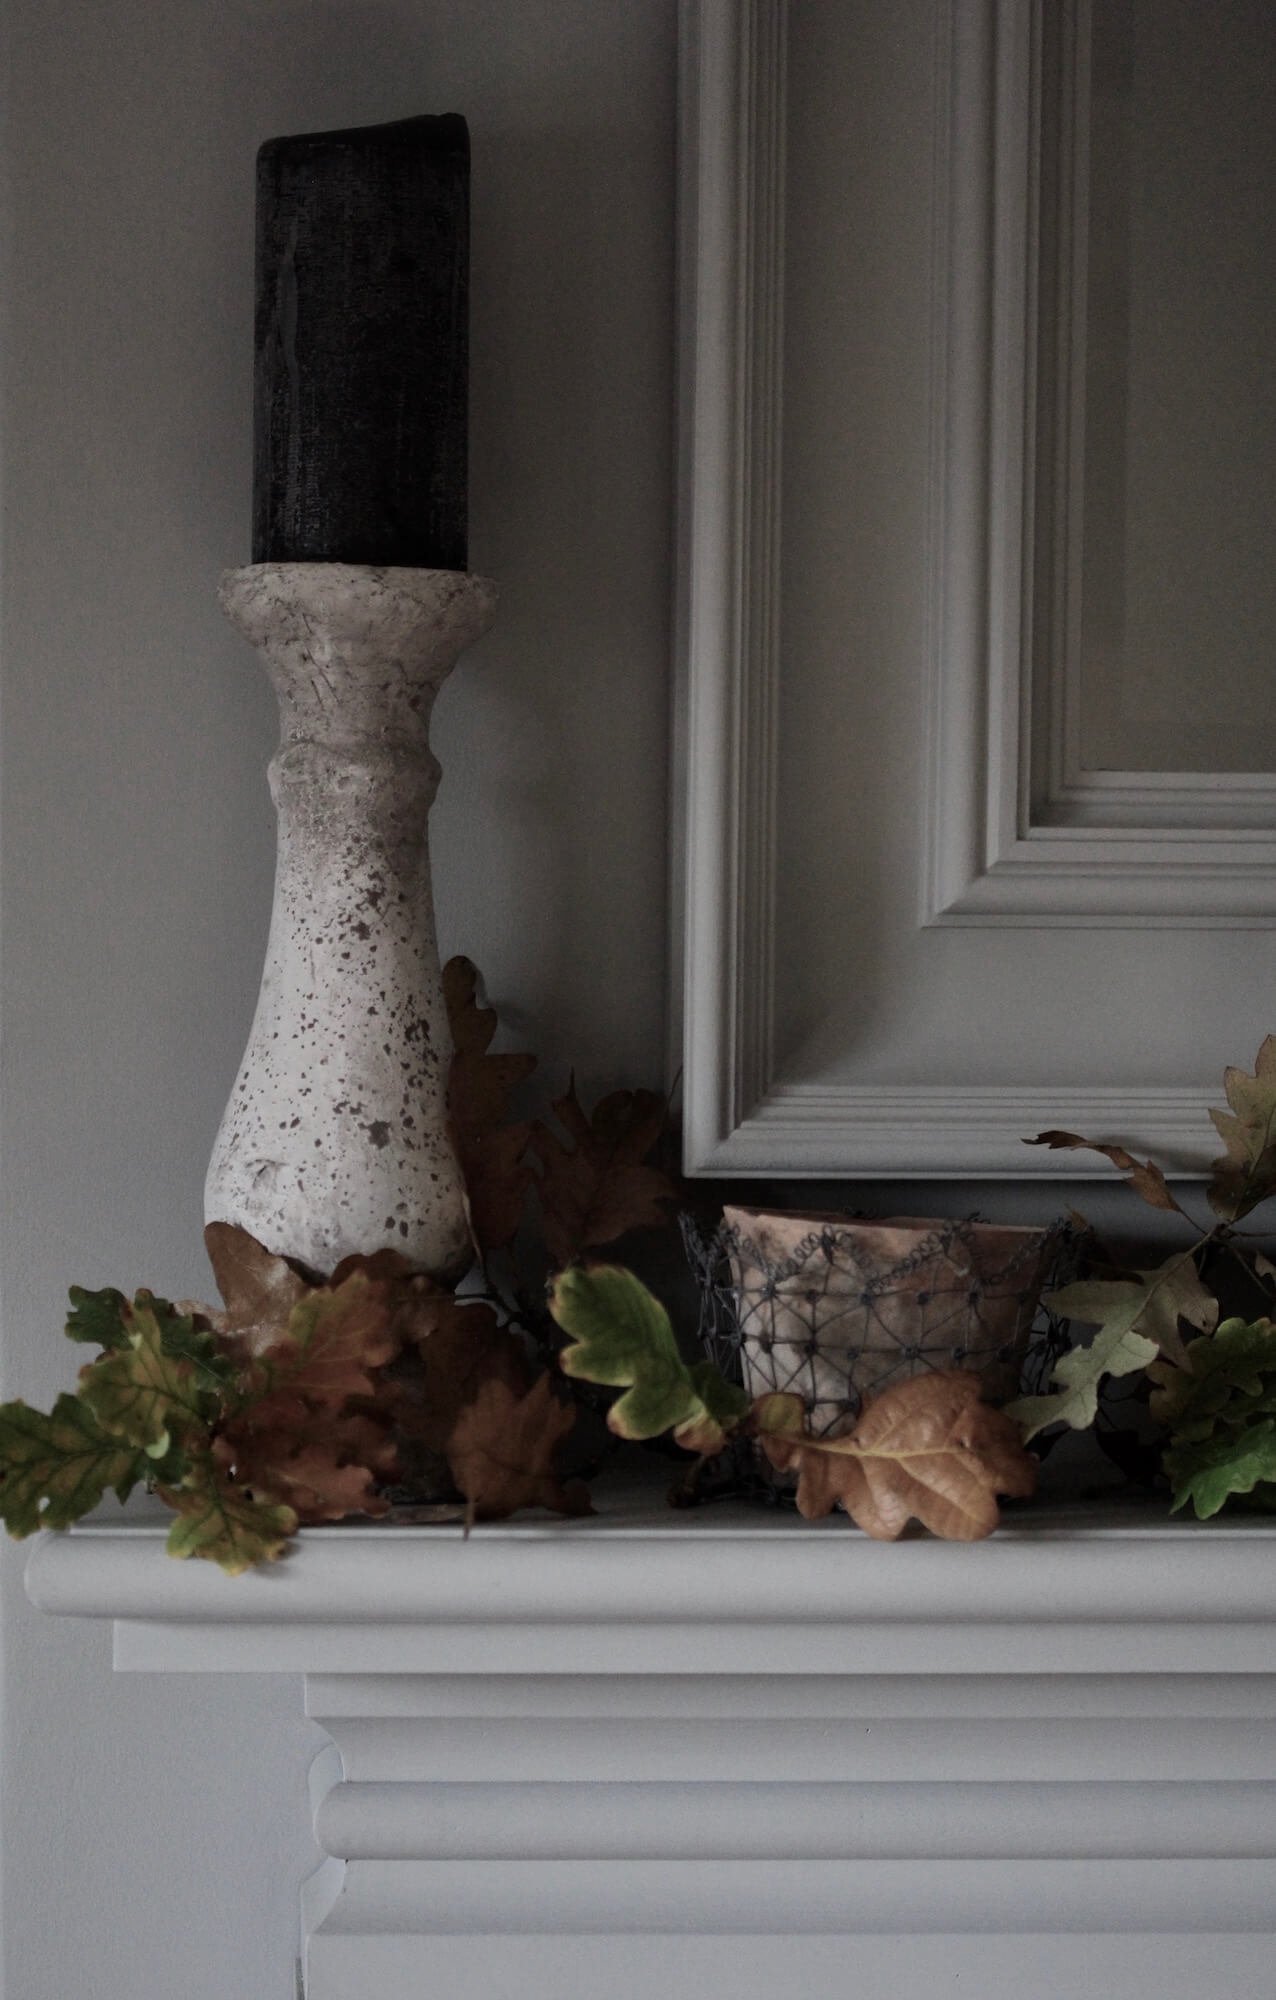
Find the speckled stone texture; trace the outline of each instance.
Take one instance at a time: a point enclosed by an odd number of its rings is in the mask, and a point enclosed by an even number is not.
[[[441,1279],[456,1276],[469,1261],[462,1181],[446,1133],[445,1092],[450,1045],[436,943],[426,828],[440,773],[427,738],[433,698],[461,652],[489,626],[496,606],[493,583],[463,572],[326,563],[262,563],[226,573],[219,594],[232,624],[261,651],[281,706],[281,742],[269,775],[279,821],[273,912],[261,988],[248,1046],[217,1137],[206,1181],[205,1216],[241,1225],[271,1249],[326,1274],[347,1254],[392,1246]]]

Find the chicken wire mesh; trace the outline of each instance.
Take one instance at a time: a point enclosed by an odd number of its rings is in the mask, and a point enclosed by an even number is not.
[[[1078,1267],[1080,1233],[1067,1221],[1032,1230],[996,1228],[976,1219],[898,1223],[863,1217],[765,1216],[729,1209],[720,1225],[709,1230],[688,1213],[681,1216],[682,1239],[700,1294],[699,1341],[705,1356],[754,1395],[773,1390],[801,1394],[815,1435],[852,1429],[864,1400],[924,1369],[971,1368],[983,1374],[993,1401],[1044,1389],[1069,1342],[1066,1324],[1041,1303],[1041,1293],[1067,1283]],[[777,1484],[751,1444],[736,1443],[704,1477],[703,1497],[717,1491],[776,1498]]]

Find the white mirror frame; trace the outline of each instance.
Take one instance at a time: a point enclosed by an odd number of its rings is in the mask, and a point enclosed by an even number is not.
[[[1144,1145],[1183,1172],[1203,1172],[1209,1159],[1208,1090],[858,1085],[776,1077],[773,1049],[785,165],[785,0],[683,0],[680,204],[679,566],[674,781],[675,1018],[681,1021],[687,1172],[700,1175],[1086,1176],[1085,1156],[1025,1150],[1021,1140],[1046,1122]],[[1032,435],[1030,282],[1040,0],[946,0],[947,135],[937,151],[937,215],[945,216],[935,274],[936,417],[930,474],[927,863],[919,893],[921,923],[1269,927],[1276,908],[1276,780],[1114,773],[1096,787],[1059,765],[1075,793],[1073,823],[1032,826],[1027,789],[1030,726],[1025,632]],[[1083,43],[1088,0],[1072,0],[1075,38]],[[990,409],[992,369],[1008,392]]]

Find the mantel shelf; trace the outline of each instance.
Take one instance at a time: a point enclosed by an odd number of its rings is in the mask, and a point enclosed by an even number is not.
[[[360,1522],[306,1530],[283,1562],[233,1579],[203,1561],[172,1562],[162,1548],[167,1522],[153,1507],[98,1517],[67,1534],[41,1537],[28,1566],[28,1593],[44,1611],[115,1620],[117,1665],[132,1667],[323,1671],[970,1672],[1269,1671],[1276,1667],[1276,1524],[1260,1516],[1203,1523],[1166,1516],[1157,1505],[1037,1505],[1012,1512],[991,1539],[967,1546],[919,1536],[888,1545],[870,1541],[840,1516],[815,1524],[764,1507],[729,1504],[676,1513],[650,1482],[601,1490],[599,1515],[577,1522],[532,1515],[474,1529]]]
[[[1022,1506],[984,1543],[872,1542],[841,1517],[814,1524],[755,1504],[673,1512],[662,1497],[669,1467],[653,1464],[641,1485],[596,1484],[597,1517],[570,1522],[532,1515],[477,1528],[358,1523],[306,1530],[283,1562],[239,1577],[165,1555],[166,1519],[152,1502],[39,1540],[28,1563],[29,1594],[45,1611],[113,1620],[118,1668],[303,1673],[307,1712],[330,1737],[312,1772],[316,1839],[328,1858],[303,1897],[307,2000],[422,2000],[423,1982],[481,2000],[527,1991],[636,2000],[688,1976],[708,2000],[761,2000],[784,1982],[818,2000],[844,1992],[848,1950],[866,1989],[918,2000],[958,1977],[984,2000],[1022,2000],[1045,1932],[1058,1994],[1138,1989],[1184,2000],[1202,1991],[1266,1991],[1276,1805],[1276,1524],[1260,1516],[1200,1524],[1132,1503]],[[1112,1986],[1113,1952],[1138,1950]]]

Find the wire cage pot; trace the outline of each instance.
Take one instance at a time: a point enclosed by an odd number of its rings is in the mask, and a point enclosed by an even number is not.
[[[1003,1403],[1038,1376],[1046,1381],[1066,1339],[1059,1322],[1040,1304],[1044,1286],[1074,1254],[1073,1231],[1063,1222],[1040,1228],[946,1219],[879,1218],[727,1207],[720,1228],[707,1235],[685,1216],[682,1234],[701,1292],[700,1341],[706,1354],[753,1395],[782,1390],[803,1396],[813,1433],[833,1436],[853,1428],[864,1400],[925,1370],[970,1369],[982,1375],[988,1400]],[[751,1450],[731,1465],[728,1485],[756,1488],[760,1460]]]

